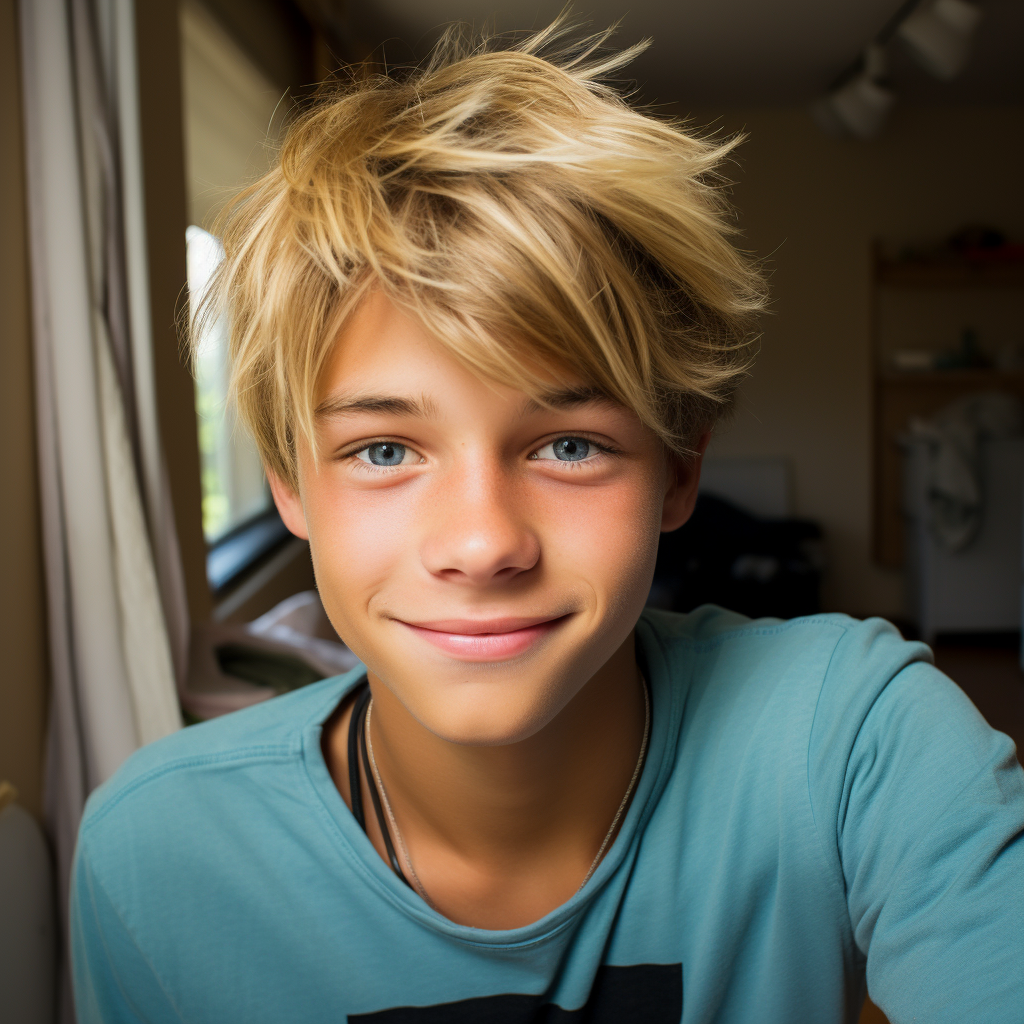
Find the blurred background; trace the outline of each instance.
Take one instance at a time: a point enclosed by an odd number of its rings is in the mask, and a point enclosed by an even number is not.
[[[31,862],[36,821],[57,857],[57,903],[83,798],[137,745],[191,721],[223,713],[346,668],[354,661],[321,613],[306,545],[288,535],[275,514],[255,451],[226,406],[225,324],[209,325],[193,378],[181,355],[179,325],[220,259],[215,219],[226,198],[267,168],[289,115],[343,64],[388,68],[421,60],[447,22],[460,19],[501,32],[544,27],[562,8],[556,0],[179,0],[0,0],[0,301],[3,325],[0,628],[6,657],[0,685],[0,780],[8,780],[0,834],[18,828]],[[934,646],[937,659],[997,728],[1024,739],[1024,690],[1020,664],[1024,463],[1024,53],[1024,6],[1014,0],[837,0],[591,1],[574,9],[596,29],[620,22],[616,45],[653,41],[626,73],[637,101],[703,132],[746,137],[727,169],[742,245],[763,261],[773,295],[756,366],[708,451],[700,505],[690,525],[664,538],[650,604],[684,610],[710,600],[756,616],[831,612],[883,616]]]

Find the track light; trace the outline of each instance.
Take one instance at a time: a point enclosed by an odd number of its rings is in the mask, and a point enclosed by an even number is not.
[[[884,54],[881,47],[873,44],[866,49],[855,73],[812,106],[812,113],[820,128],[828,134],[835,136],[851,135],[861,139],[869,139],[878,134],[896,97],[883,83],[886,70]]]
[[[897,33],[919,64],[936,77],[947,80],[954,78],[964,67],[969,56],[973,33],[981,16],[981,10],[965,0],[935,0],[930,4],[919,7],[900,23]]]
[[[966,0],[905,0],[860,57],[838,77],[827,94],[812,105],[811,112],[820,129],[833,136],[851,135],[861,139],[869,139],[880,131],[896,96],[886,85],[885,48],[898,36],[920,64],[939,79],[952,79],[962,70],[970,54],[972,36],[981,17],[980,9]]]

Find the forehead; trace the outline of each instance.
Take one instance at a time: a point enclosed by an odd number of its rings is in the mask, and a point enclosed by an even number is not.
[[[471,398],[471,405],[498,405],[525,414],[545,407],[559,409],[594,403],[617,405],[606,394],[566,368],[555,371],[534,365],[527,368],[528,376],[539,385],[530,395],[513,385],[500,383],[475,372],[444,344],[428,332],[418,320],[389,299],[379,288],[368,294],[342,327],[321,372],[314,399],[317,417],[355,411],[410,413],[436,418],[447,407]]]

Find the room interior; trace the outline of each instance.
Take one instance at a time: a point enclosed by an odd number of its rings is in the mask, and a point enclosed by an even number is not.
[[[1019,170],[1024,160],[1024,8],[1011,0],[981,0],[961,69],[943,78],[899,27],[919,6],[888,0],[816,4],[806,0],[618,4],[593,0],[574,8],[598,27],[621,20],[617,42],[653,41],[630,71],[639,101],[716,136],[744,136],[727,171],[742,246],[761,260],[772,292],[755,366],[709,449],[705,494],[729,501],[757,523],[804,523],[790,538],[814,584],[801,609],[883,617],[934,646],[937,664],[961,685],[992,724],[1024,744],[1024,680],[1020,659],[1023,424],[980,433],[981,524],[960,548],[935,539],[930,477],[909,482],[916,442],[926,477],[940,441],[920,439],[951,404],[982,393],[1024,397],[1024,205]],[[216,216],[226,197],[266,168],[289,113],[345,62],[390,66],[420,59],[450,19],[520,31],[548,23],[562,4],[424,0],[149,0],[135,9],[141,166],[154,389],[191,643],[187,666],[176,669],[186,723],[244,705],[352,664],[317,604],[308,546],[285,532],[272,509],[255,453],[221,402],[224,365],[213,340],[196,384],[182,356],[180,325],[216,258]],[[7,663],[0,684],[0,772],[29,818],[47,827],[46,752],[52,700],[54,610],[48,606],[39,471],[20,11],[16,0],[0,0],[0,117],[6,142],[0,154],[0,302],[5,310],[0,412],[8,441],[3,447],[2,634]],[[763,548],[731,551],[726,572],[769,578],[777,571],[778,531],[766,530]],[[695,605],[666,553],[676,607]],[[856,110],[842,105],[854,86],[865,91]],[[862,1021],[884,1019],[868,1005]]]

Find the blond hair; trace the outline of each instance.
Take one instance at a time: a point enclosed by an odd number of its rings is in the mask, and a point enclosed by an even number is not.
[[[231,203],[220,226],[226,256],[191,334],[195,340],[206,316],[229,316],[233,398],[270,471],[296,486],[295,441],[301,435],[316,452],[314,402],[320,372],[347,317],[371,288],[379,287],[476,374],[523,390],[543,404],[554,374],[568,371],[630,409],[673,450],[685,454],[730,398],[750,360],[752,316],[763,304],[762,282],[751,261],[731,244],[729,210],[716,168],[736,141],[714,142],[632,108],[606,80],[641,48],[602,56],[608,32],[563,45],[570,27],[562,18],[550,28],[508,48],[450,29],[425,65],[402,74],[363,76],[332,84],[287,130],[276,165]]]

